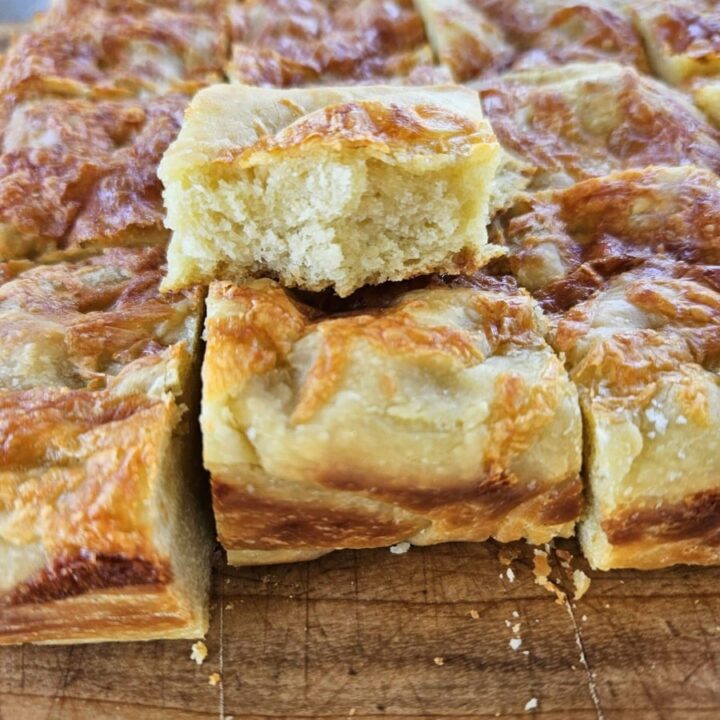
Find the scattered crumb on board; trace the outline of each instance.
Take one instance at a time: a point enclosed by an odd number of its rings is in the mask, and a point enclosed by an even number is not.
[[[444,665],[444,658],[440,656],[436,656],[438,657],[435,657],[433,661],[434,661],[435,665],[440,666]]]
[[[574,599],[576,601],[580,600],[585,594],[589,588],[592,580],[580,569],[576,569],[573,573],[573,581],[575,586]]]
[[[470,617],[475,620],[478,620],[480,616],[478,611],[475,609],[471,609],[469,612]]]
[[[208,651],[207,647],[203,641],[197,641],[192,645],[190,657],[197,665],[201,665],[207,657]]]
[[[524,710],[527,712],[531,711],[537,708],[538,706],[538,699],[536,698],[532,698],[524,705]]]
[[[220,674],[216,672],[212,672],[208,677],[208,684],[212,686],[216,686],[220,684],[222,679]]]
[[[405,541],[391,546],[389,548],[391,553],[396,554],[403,554],[407,553],[411,546],[409,542]]]

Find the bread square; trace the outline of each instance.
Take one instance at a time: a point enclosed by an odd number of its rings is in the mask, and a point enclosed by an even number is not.
[[[162,186],[157,176],[157,167],[164,151],[179,132],[188,98],[180,93],[156,98],[94,101],[84,98],[49,98],[22,100],[8,95],[0,103],[0,260],[35,257],[57,250],[96,250],[103,247],[157,243],[165,243],[169,235],[163,224]]]
[[[397,83],[417,85],[451,81],[449,72],[434,65],[433,53],[427,41],[422,20],[411,0],[234,0],[229,6],[232,43],[232,56],[225,69],[230,81],[265,87],[296,87],[323,85]]]
[[[717,172],[720,168],[720,145],[717,131],[685,95],[631,68],[612,63],[578,63],[557,68],[520,71],[489,79],[478,85],[484,110],[504,148],[525,164],[522,171],[531,174],[529,187],[533,190],[567,186],[582,180],[605,175],[615,170],[646,167],[652,165],[697,165]]]
[[[194,97],[179,137],[165,155],[158,171],[164,184],[168,226],[174,231],[168,253],[168,275],[162,287],[169,289],[221,279],[237,282],[252,276],[271,276],[287,286],[317,291],[332,287],[341,297],[364,285],[404,279],[435,271],[453,273],[474,271],[499,252],[486,244],[488,196],[500,149],[488,123],[484,120],[476,93],[457,87],[416,88],[380,86],[277,90],[235,85],[210,87]]]
[[[581,428],[576,392],[560,361],[543,339],[545,323],[534,301],[511,282],[480,276],[448,282],[433,280],[368,289],[344,301],[333,295],[293,294],[266,278],[239,285],[216,281],[209,288],[201,418],[204,462],[212,477],[213,502],[219,537],[232,564],[246,565],[309,559],[335,549],[385,546],[405,540],[420,546],[448,541],[514,540],[525,538],[537,544],[571,534],[581,509]]]
[[[501,234],[508,248],[510,265],[521,284],[530,289],[551,317],[550,343],[566,358],[571,378],[578,387],[584,419],[587,511],[578,531],[585,556],[595,568],[658,568],[679,563],[716,564],[720,562],[720,301],[720,241],[720,180],[712,171],[688,166],[628,170],[589,180],[564,189],[540,192],[520,203],[503,220]]]
[[[162,248],[114,249],[85,259],[34,266],[25,260],[0,265],[0,562],[0,644],[87,642],[202,636],[206,630],[211,538],[205,486],[198,460],[193,418],[198,406],[197,355],[203,296],[197,289],[163,297],[157,290],[165,266]]]

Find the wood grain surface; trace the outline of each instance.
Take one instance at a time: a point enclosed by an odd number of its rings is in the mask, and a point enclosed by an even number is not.
[[[0,649],[0,719],[72,718],[165,720],[279,718],[517,718],[533,716],[551,719],[715,720],[720,717],[720,569],[680,568],[651,573],[629,572],[594,573],[589,593],[577,603],[557,604],[553,595],[535,583],[529,546],[517,546],[522,556],[512,562],[510,580],[495,543],[414,548],[400,556],[386,550],[338,552],[310,563],[262,568],[227,568],[218,552],[214,574],[213,609],[207,659],[201,667],[190,660],[190,641]],[[567,571],[560,569],[559,583],[571,587]],[[213,688],[207,680],[216,671],[222,682]],[[524,707],[534,697],[538,707],[530,713]],[[522,641],[515,650],[509,644],[513,637]]]

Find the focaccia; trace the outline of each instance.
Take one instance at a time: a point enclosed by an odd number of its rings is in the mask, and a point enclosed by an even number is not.
[[[447,541],[480,541],[492,536],[502,541],[524,538],[536,543],[571,534],[581,509],[581,428],[576,392],[561,363],[543,339],[544,321],[533,299],[510,283],[479,277],[475,281],[435,282],[415,290],[391,285],[346,301],[304,293],[305,303],[267,278],[239,285],[215,281],[209,289],[201,419],[204,461],[212,476],[213,502],[219,537],[232,564],[257,564],[309,559],[335,549],[383,546],[403,541],[424,545]]]
[[[106,98],[195,90],[200,86],[221,80],[228,42],[225,23],[221,18],[202,13],[184,13],[157,7],[142,13],[114,13],[96,9],[84,9],[76,13],[57,7],[19,39],[9,51],[0,74],[0,92],[29,97],[52,95]]]
[[[426,37],[422,21],[410,0],[243,0],[230,3],[229,13],[233,43],[231,59],[226,68],[227,75],[233,81],[245,84],[268,87],[289,87],[390,82],[415,85],[449,81],[450,75],[444,68],[435,68],[433,54]]]
[[[536,169],[530,184],[531,189],[565,186],[587,178],[605,175],[615,170],[659,164],[676,165],[698,165],[716,171],[720,170],[720,148],[717,131],[683,94],[639,73],[632,68],[610,63],[572,65],[546,70],[516,72],[484,81],[479,87],[484,111],[504,148]]]
[[[50,98],[20,101],[8,96],[0,103],[0,260],[37,256],[54,250],[102,247],[166,241],[169,235],[163,224],[162,186],[157,177],[157,166],[164,151],[179,131],[188,97],[182,95],[171,95],[148,100],[102,101]]]
[[[210,532],[193,434],[193,412],[197,412],[197,348],[203,298],[197,288],[165,297],[157,291],[164,268],[163,248],[113,250],[82,260],[35,266],[25,260],[0,265],[0,568],[0,644],[27,642],[59,643],[202,636],[207,628]]]
[[[420,88],[378,86],[277,90],[235,85],[211,87],[197,94],[189,108],[182,131],[164,157],[158,172],[164,184],[168,226],[173,229],[165,288],[172,289],[215,279],[239,281],[249,277],[272,276],[288,286],[318,291],[332,286],[339,295],[347,295],[363,285],[408,278],[432,272],[472,272],[500,251],[485,242],[489,189],[499,159],[499,145],[482,113],[476,92],[451,86]]]
[[[606,287],[565,314],[559,322],[553,345],[567,354],[572,367],[571,376],[579,389],[585,422],[589,511],[580,525],[579,534],[584,554],[593,567],[603,569],[627,567],[652,569],[680,563],[720,564],[720,326],[720,271],[702,272],[679,263],[649,263],[611,280]]]
[[[425,20],[428,35],[439,58],[452,69],[454,80],[461,82],[486,77],[508,69],[533,69],[579,62],[603,62],[612,61],[634,66],[642,72],[649,70],[641,39],[634,28],[630,13],[618,3],[592,1],[559,0],[416,0]]]
[[[571,377],[578,387],[584,416],[588,508],[579,532],[584,553],[593,567],[604,569],[619,567],[655,568],[680,563],[720,563],[720,374],[720,180],[708,169],[651,167],[643,171],[630,170],[586,181],[566,189],[540,192],[518,204],[503,220],[501,234],[508,248],[511,268],[552,315],[550,342],[566,358]]]

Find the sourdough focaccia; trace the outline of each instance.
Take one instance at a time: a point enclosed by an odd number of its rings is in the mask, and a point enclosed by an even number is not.
[[[188,97],[176,94],[147,100],[93,101],[86,99],[41,98],[25,101],[8,96],[0,101],[0,260],[36,256],[49,251],[166,242],[168,234],[163,224],[162,187],[157,177],[157,166],[164,151],[179,131]]]
[[[630,13],[619,3],[598,1],[580,2],[576,0],[428,0],[415,0],[425,20],[429,38],[437,55],[451,70],[456,81],[463,82],[490,76],[509,69],[529,69],[564,65],[575,62],[601,62],[612,61],[633,66],[644,73],[649,69],[641,39],[634,29]]]
[[[91,7],[73,12],[60,5],[17,41],[7,54],[0,76],[0,92],[26,97],[52,94],[66,96],[108,98],[182,91],[190,92],[203,85],[221,80],[228,42],[226,25],[222,17],[199,12],[186,14],[158,6],[144,12],[111,12]]]
[[[603,569],[618,567],[657,568],[679,563],[720,563],[720,307],[720,180],[706,169],[650,167],[643,171],[630,170],[586,181],[566,189],[540,192],[517,205],[502,224],[502,235],[508,247],[511,268],[552,314],[551,344],[564,355],[579,390],[584,417],[588,510],[579,530],[583,549],[592,566]]]
[[[716,171],[720,170],[720,148],[717,131],[683,94],[639,73],[632,68],[610,63],[568,65],[561,68],[515,72],[485,81],[480,86],[483,109],[503,147],[516,158],[529,165],[530,188],[534,190],[569,185],[580,180],[607,174],[615,170],[659,164],[676,165],[698,165]]]
[[[165,289],[218,279],[236,281],[269,274],[287,286],[317,291],[330,287],[344,297],[363,285],[408,278],[432,272],[472,272],[498,254],[498,249],[487,245],[486,229],[489,189],[498,162],[499,146],[482,113],[476,92],[451,86],[428,88],[371,87],[275,90],[236,85],[211,87],[199,93],[189,107],[182,131],[164,157],[158,173],[164,184],[168,226],[173,229]]]
[[[717,265],[709,270],[680,263],[651,261],[608,282],[603,289],[568,311],[559,322],[553,345],[567,355],[572,368],[571,376],[579,389],[585,421],[589,510],[578,532],[584,553],[592,567],[603,569],[626,567],[652,569],[680,563],[720,564],[720,336],[720,272]]]
[[[424,545],[447,541],[514,540],[525,537],[536,544],[571,534],[581,509],[581,426],[576,393],[559,359],[543,340],[544,320],[532,299],[512,283],[477,277],[476,281],[435,282],[417,290],[390,285],[345,301],[304,294],[307,305],[269,279],[254,280],[239,286],[217,281],[209,287],[201,424],[205,465],[211,472],[217,531],[232,564],[257,564],[309,559],[338,548],[376,547],[403,541]]]
[[[361,84],[387,82],[416,85],[447,81],[451,78],[446,70],[434,66],[433,54],[426,38],[422,20],[410,0],[243,0],[233,0],[230,4],[230,20],[233,43],[231,59],[226,68],[228,78],[239,83],[268,87],[296,87],[318,85]]]
[[[210,535],[193,436],[193,412],[197,410],[197,347],[203,297],[197,289],[163,297],[157,290],[165,266],[162,248],[112,250],[83,260],[34,266],[24,260],[0,265],[0,568],[0,644],[27,642],[87,642],[200,636],[207,630]]]

